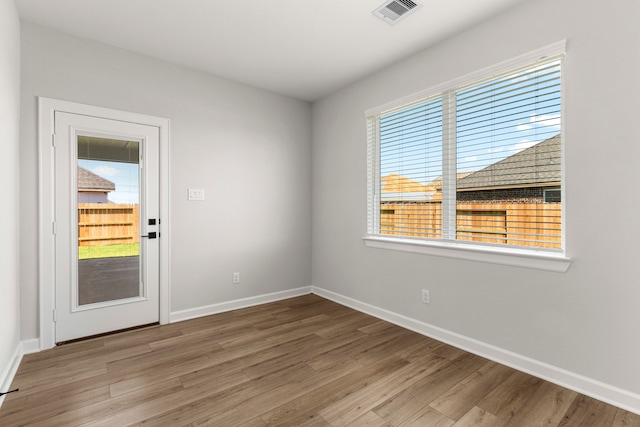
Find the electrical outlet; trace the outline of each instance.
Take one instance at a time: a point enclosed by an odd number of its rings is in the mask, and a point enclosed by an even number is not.
[[[233,275],[233,284],[239,284],[240,282],[240,273],[238,272],[234,272]]]
[[[429,304],[430,302],[430,294],[429,290],[423,289],[422,290],[422,295],[421,293],[422,299],[422,303]]]

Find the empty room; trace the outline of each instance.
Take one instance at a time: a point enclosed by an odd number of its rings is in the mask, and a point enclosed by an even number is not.
[[[640,113],[640,2],[633,0],[283,0],[232,2],[213,0],[0,0],[0,171],[3,226],[0,230],[0,426],[511,426],[640,427],[640,190],[640,145],[635,121]]]

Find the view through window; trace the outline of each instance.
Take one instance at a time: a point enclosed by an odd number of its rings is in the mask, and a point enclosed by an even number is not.
[[[371,203],[370,224],[372,234],[554,249],[562,249],[562,180],[561,85],[562,57],[554,57],[478,82],[438,93],[433,96],[379,115],[368,117],[368,131],[370,154],[375,153]]]

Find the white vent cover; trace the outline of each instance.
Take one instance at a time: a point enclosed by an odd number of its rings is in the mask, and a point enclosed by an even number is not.
[[[386,2],[381,6],[372,12],[374,15],[379,17],[389,23],[393,24],[417,9],[423,4],[418,0],[391,0]]]

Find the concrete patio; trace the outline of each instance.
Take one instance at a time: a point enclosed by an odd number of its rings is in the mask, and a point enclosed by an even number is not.
[[[78,260],[79,304],[82,305],[128,298],[139,296],[140,290],[139,256],[88,259]]]

